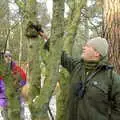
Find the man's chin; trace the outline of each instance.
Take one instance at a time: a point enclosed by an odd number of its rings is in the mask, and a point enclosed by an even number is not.
[[[85,61],[89,61],[87,57],[86,58],[84,54],[82,54],[81,56],[81,60],[82,59]]]

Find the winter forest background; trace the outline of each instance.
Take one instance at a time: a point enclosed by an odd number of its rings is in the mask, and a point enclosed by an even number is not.
[[[109,46],[109,62],[115,66],[115,70],[120,73],[120,0],[1,0],[0,5],[0,51],[9,50],[11,51],[16,62],[26,71],[28,80],[29,82],[29,86],[25,93],[28,95],[28,103],[30,107],[31,114],[34,113],[39,114],[39,120],[47,120],[52,119],[61,120],[65,120],[66,115],[67,103],[67,94],[68,90],[67,87],[70,83],[69,79],[69,75],[65,69],[60,66],[60,59],[61,51],[64,50],[74,57],[80,57],[81,49],[85,42],[91,38],[98,36],[104,37],[108,40]],[[33,39],[28,39],[25,35],[26,26],[29,21],[37,21],[41,24],[44,31],[50,39],[50,50],[49,52],[43,49],[45,41],[40,37]],[[52,96],[54,96],[56,100],[56,104],[54,104],[56,107],[52,108],[53,112],[55,108],[56,113],[51,113],[51,109],[49,103]],[[33,117],[32,120],[38,120],[38,117]]]

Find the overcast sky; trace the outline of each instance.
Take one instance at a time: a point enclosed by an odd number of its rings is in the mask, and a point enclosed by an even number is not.
[[[47,9],[48,7],[48,12],[50,15],[51,17],[52,15],[52,10],[53,4],[53,0],[44,0],[42,1],[46,1]],[[69,6],[68,8],[67,4],[65,4],[65,17],[68,15],[66,14],[69,10]]]
[[[53,0],[36,0],[39,2],[46,2],[47,7],[48,11],[49,14],[52,19],[52,10],[53,4]],[[13,10],[13,12],[16,10],[18,10],[18,9],[17,5],[13,2],[13,3],[8,5],[10,5],[11,13]],[[65,4],[65,17],[68,15],[66,14],[69,10],[68,6]],[[16,11],[17,12],[19,11]]]
[[[48,13],[49,13],[51,17],[52,15],[52,10],[53,4],[53,0],[46,0],[46,4],[48,9]]]

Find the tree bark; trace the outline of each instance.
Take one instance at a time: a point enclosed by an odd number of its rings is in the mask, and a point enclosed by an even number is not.
[[[59,79],[59,67],[61,55],[61,52],[63,44],[64,27],[64,0],[53,0],[53,12],[52,27],[51,32],[50,45],[49,60],[46,61],[48,65],[47,68],[48,72],[49,70],[48,76],[43,87],[40,92],[40,95],[36,100],[34,104],[36,111],[37,115],[39,115],[39,120],[46,120],[46,116],[45,113],[47,112],[50,99],[55,88],[56,84]]]
[[[86,0],[80,0],[79,2],[76,0],[75,1],[73,5],[75,5],[71,15],[68,17],[68,21],[67,25],[65,29],[66,35],[64,38],[64,47],[65,51],[66,51],[70,54],[72,54],[72,50],[76,34],[77,34],[77,30],[80,23],[80,20],[81,10],[84,6],[86,4]],[[69,90],[68,92],[68,87],[70,83],[70,81],[68,73],[67,74],[66,70],[62,70],[61,73],[60,88],[60,93],[58,97],[57,98],[57,114],[56,119],[59,120],[67,120],[67,116],[68,116],[66,112],[68,108],[68,103],[67,105],[69,98],[68,100],[68,96]],[[72,5],[71,8],[73,8]]]
[[[110,63],[112,63],[114,65],[115,69],[119,74],[120,72],[120,1],[118,0],[104,0],[104,8],[103,6],[104,10],[104,30],[103,37],[104,37],[108,40],[109,46],[109,56],[108,56]]]

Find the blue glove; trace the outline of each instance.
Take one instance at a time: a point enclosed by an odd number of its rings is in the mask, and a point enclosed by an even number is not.
[[[25,80],[21,80],[19,83],[20,87],[23,87],[26,83],[26,81]]]

